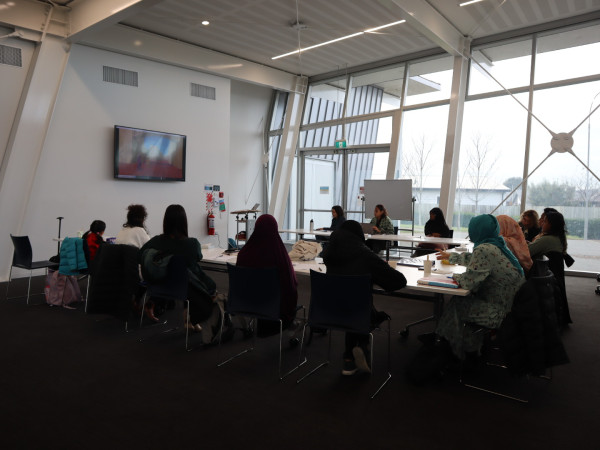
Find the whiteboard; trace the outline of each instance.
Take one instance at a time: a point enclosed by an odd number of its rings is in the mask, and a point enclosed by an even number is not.
[[[373,217],[373,212],[377,204],[381,204],[386,208],[389,218],[395,220],[413,220],[412,213],[412,179],[404,179],[402,180],[365,180],[365,217]]]

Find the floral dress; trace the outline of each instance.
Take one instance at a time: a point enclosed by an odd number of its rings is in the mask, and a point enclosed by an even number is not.
[[[463,297],[456,296],[452,297],[445,309],[435,332],[448,340],[455,355],[461,359],[465,358],[465,352],[479,351],[483,341],[482,333],[474,334],[469,332],[468,328],[463,332],[465,322],[470,322],[490,328],[498,328],[511,307],[516,293],[526,280],[511,263],[498,247],[492,244],[481,244],[475,248],[473,253],[451,253],[449,261],[454,264],[459,264],[467,266],[467,270],[462,274],[455,274],[454,278],[462,288],[470,290],[470,295]]]

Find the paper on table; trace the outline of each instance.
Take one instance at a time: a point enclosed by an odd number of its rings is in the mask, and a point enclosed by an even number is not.
[[[446,276],[440,276],[433,275],[421,278],[417,280],[418,284],[438,286],[442,287],[455,288],[459,288],[458,283],[453,279]]]

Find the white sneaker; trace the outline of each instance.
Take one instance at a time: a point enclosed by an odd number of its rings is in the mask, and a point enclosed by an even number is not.
[[[353,354],[356,366],[360,372],[371,373],[371,369],[369,365],[369,361],[368,361],[364,351],[361,347],[358,346],[353,348],[352,352]]]

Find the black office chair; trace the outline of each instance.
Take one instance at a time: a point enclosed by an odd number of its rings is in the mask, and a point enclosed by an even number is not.
[[[188,291],[189,274],[186,263],[185,257],[178,255],[171,256],[167,266],[166,277],[164,281],[159,283],[147,283],[147,288],[143,299],[140,317],[140,329],[142,326],[145,307],[148,298],[159,300],[182,302],[185,304],[186,313],[185,324],[186,331],[185,348],[188,352],[192,350],[189,346],[189,332],[190,316],[189,301],[187,297]],[[164,331],[162,333],[178,330],[178,326]]]
[[[548,252],[546,255],[548,259],[548,267],[555,277],[560,291],[560,296],[556,302],[558,325],[566,325],[572,323],[572,319],[571,319],[567,300],[565,280],[564,269],[565,258],[563,252]]]
[[[32,248],[28,236],[14,236],[11,234],[11,238],[14,248],[13,258],[6,289],[6,299],[20,298],[23,296],[8,297],[9,288],[12,276],[12,268],[16,267],[30,271],[28,280],[27,305],[29,304],[31,279],[33,270],[40,269],[46,269],[46,276],[48,273],[48,269],[58,269],[59,264],[47,260],[32,262]]]
[[[373,348],[373,340],[371,316],[372,312],[372,285],[370,275],[351,276],[345,275],[334,275],[322,273],[311,270],[310,274],[311,280],[311,300],[309,311],[308,320],[304,328],[301,346],[301,352],[304,345],[304,339],[306,326],[316,327],[333,331],[339,331],[369,335],[370,339],[371,355],[370,367],[372,368]],[[388,373],[386,379],[371,397],[372,400],[387,383],[391,377],[390,340],[390,331],[391,323],[388,316],[388,349],[387,353]],[[299,383],[322,367],[330,363],[331,341],[331,333],[330,331],[328,348],[327,359],[297,381]]]
[[[88,281],[89,290],[86,296],[85,313],[90,314],[108,314],[125,322],[125,330],[129,332],[129,320],[138,318],[133,316],[133,301],[140,288],[140,284],[138,257],[138,248],[129,245],[115,244],[106,244],[100,246],[93,261],[89,265],[90,274]]]
[[[280,380],[292,373],[307,361],[301,362],[294,368],[282,375],[282,357],[283,323],[280,317],[281,294],[279,278],[277,268],[273,267],[267,268],[252,268],[237,266],[227,263],[229,279],[229,290],[225,311],[232,316],[238,316],[249,317],[255,321],[260,319],[279,322],[279,356],[278,375]],[[256,333],[253,329],[252,336],[252,346],[218,364],[217,367],[221,367],[239,356],[254,350]],[[219,349],[221,342],[221,337],[223,333],[224,320],[222,320],[219,341]]]
[[[555,296],[560,295],[555,286],[554,276],[549,273],[543,276],[534,276],[528,279],[515,295],[512,307],[499,328],[494,330],[476,324],[468,323],[463,324],[463,339],[468,332],[484,335],[493,335],[496,340],[490,341],[489,350],[486,354],[486,366],[507,369],[512,375],[521,377],[530,375],[548,380],[552,380],[552,366],[566,364],[569,360],[559,335],[555,307]],[[480,382],[465,381],[465,373],[461,366],[460,382],[467,387],[520,402],[525,403],[529,401],[521,396],[482,386]],[[550,369],[550,376],[546,375],[547,369]]]

